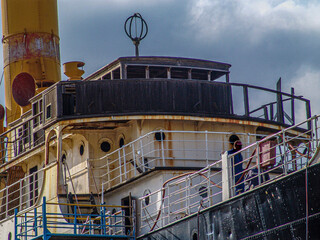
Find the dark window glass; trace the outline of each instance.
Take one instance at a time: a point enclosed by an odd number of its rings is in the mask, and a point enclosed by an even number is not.
[[[107,141],[105,141],[100,144],[100,149],[104,152],[109,152],[111,148],[111,146],[109,142]]]
[[[82,156],[84,153],[84,146],[82,144],[80,147],[80,155]]]
[[[144,66],[128,66],[127,69],[127,76],[128,80],[130,78],[146,78],[146,67]]]
[[[155,138],[157,141],[161,141],[165,140],[165,134],[162,132],[156,132],[155,134]]]

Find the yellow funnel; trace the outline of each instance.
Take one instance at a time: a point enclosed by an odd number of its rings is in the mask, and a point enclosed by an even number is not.
[[[3,44],[4,69],[5,87],[5,103],[7,111],[7,124],[19,118],[21,114],[20,106],[15,102],[12,96],[12,83],[16,76],[22,72],[30,74],[34,79],[37,88],[43,89],[53,84],[61,79],[60,64],[60,58],[58,24],[57,0],[1,0],[2,14]]]

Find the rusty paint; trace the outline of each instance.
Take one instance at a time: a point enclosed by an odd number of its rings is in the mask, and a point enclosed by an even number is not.
[[[35,83],[34,79],[29,73],[23,72],[22,72],[15,77],[13,81],[12,88],[12,95],[17,104],[23,107],[24,107],[30,104],[29,99],[33,97],[35,94]]]
[[[204,117],[189,116],[173,115],[134,115],[128,116],[109,116],[105,117],[83,118],[79,119],[63,120],[59,123],[66,125],[70,125],[78,123],[97,122],[111,121],[132,120],[183,120],[208,122],[223,123],[229,123],[239,125],[243,125],[254,126],[259,127],[259,126],[273,129],[280,130],[284,129],[284,127],[278,125],[251,121],[224,118]],[[291,130],[295,134],[299,132]]]
[[[167,145],[168,152],[168,158],[169,156],[168,162],[168,166],[174,166],[173,154],[172,149],[173,149],[172,142],[173,138],[172,140],[172,133],[170,132],[166,135],[168,135],[168,147]],[[165,129],[171,131],[172,130],[171,121],[166,121],[166,126],[167,124],[166,128],[168,129]]]
[[[3,41],[5,43],[9,50],[7,55],[4,55],[4,64],[5,66],[13,62],[14,62],[26,59],[38,58],[42,57],[51,58],[60,61],[59,48],[59,37],[51,33],[18,33],[20,34],[15,34],[4,38]]]

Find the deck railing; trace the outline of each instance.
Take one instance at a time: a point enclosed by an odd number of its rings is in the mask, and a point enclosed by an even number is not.
[[[192,168],[199,168],[208,166],[208,165],[221,159],[221,154],[229,148],[228,136],[235,133],[227,132],[193,131],[174,131],[161,130],[150,132],[144,135],[114,151],[98,159],[90,159],[89,162],[92,179],[91,184],[93,189],[97,187],[96,192],[100,192],[111,188],[143,174],[153,169],[161,167]],[[236,133],[242,140],[245,147],[255,141],[256,137],[262,137],[264,136],[255,134]],[[221,164],[217,163],[214,167],[221,168]]]
[[[237,194],[236,189],[241,189],[244,183],[246,188],[251,188],[273,180],[294,172],[303,168],[308,164],[312,163],[314,155],[319,145],[319,129],[318,122],[319,116],[315,116],[315,117],[271,135],[265,137],[259,141],[245,147],[239,152],[229,155],[226,160],[228,168],[228,172],[230,187],[230,196],[233,196]],[[310,129],[308,129],[292,134],[292,130],[295,128],[300,128],[306,125],[310,126]],[[242,155],[242,162],[236,163],[236,157]],[[237,165],[242,166],[243,171],[239,172],[236,171]],[[249,156],[243,153],[250,152]]]
[[[317,124],[319,116],[316,116],[302,123],[274,134],[265,137],[253,144],[248,145],[238,152],[229,155],[225,152],[220,160],[212,163],[206,167],[199,171],[186,173],[172,178],[166,181],[160,189],[140,198],[139,197],[141,221],[139,234],[143,234],[158,229],[185,217],[229,199],[237,195],[251,190],[264,184],[269,183],[289,174],[291,174],[315,162],[319,147],[319,128]],[[233,160],[237,154],[243,155],[243,161],[237,164],[243,165],[243,171],[236,173],[234,170]],[[306,125],[310,125],[312,129],[299,132],[293,131],[294,129]],[[243,183],[243,192],[235,192],[236,188],[240,188]],[[237,183],[235,180],[237,173],[240,179]],[[221,170],[217,168],[222,166]]]
[[[1,208],[0,217],[0,221],[14,215],[14,210],[16,209],[19,211],[32,207],[37,201],[41,190],[44,176],[44,169],[40,169],[40,170],[21,178],[8,186],[0,190],[0,200]]]
[[[22,123],[18,123],[14,125],[14,126],[4,133],[0,134],[0,164],[4,163],[10,160],[12,160],[32,150],[37,147],[43,143],[45,138],[44,135],[44,130],[42,127],[42,112],[33,116],[29,116],[24,119]]]
[[[95,237],[106,238],[135,239],[135,216],[125,215],[125,209],[130,209],[133,214],[134,212],[131,207],[125,206],[95,205],[87,205],[90,207],[98,209],[98,211],[94,213],[78,213],[77,208],[88,207],[85,205],[78,204],[47,203],[44,196],[42,204],[27,211],[19,213],[17,209],[15,211],[15,239],[27,240],[36,239],[41,239],[46,240],[52,237],[66,238],[70,237],[74,238],[78,236],[85,237]],[[70,207],[75,209],[72,213],[62,213],[56,209],[70,208]],[[110,213],[113,209],[117,209],[114,213]]]

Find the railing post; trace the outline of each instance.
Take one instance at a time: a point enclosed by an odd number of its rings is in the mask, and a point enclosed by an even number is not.
[[[18,226],[17,228],[18,223],[18,219],[17,214],[18,214],[18,210],[16,207],[14,210],[14,230],[15,238],[13,239],[18,240]]]
[[[257,160],[258,170],[258,184],[261,185],[261,166],[260,151],[260,143],[258,143],[256,147]]]
[[[314,142],[314,135],[315,137],[314,130],[314,125],[312,123],[313,119],[312,117],[309,121],[310,123],[311,143],[309,149],[308,153],[309,151],[309,153],[307,157],[306,163],[308,163],[308,159],[309,155],[311,152],[312,151],[315,149]]]
[[[126,157],[125,151],[125,147],[122,147],[123,153],[124,167],[125,180],[127,180],[127,176],[126,163],[126,159],[125,155]]]
[[[205,137],[206,149],[206,163],[207,167],[209,165],[209,161],[208,157],[209,159],[208,154],[208,132],[206,129],[205,133]]]
[[[141,160],[143,163],[144,166],[144,153],[143,149],[142,138],[140,137],[139,136],[140,140],[140,146],[141,156]],[[145,166],[144,167],[145,169]]]
[[[25,235],[24,233],[25,237],[25,240],[27,240],[28,234],[28,228],[27,230],[28,226],[27,213],[25,213],[24,216],[24,225],[25,233],[24,231]]]
[[[19,182],[20,187],[19,192],[20,193],[19,200],[19,209],[21,212],[22,208],[22,205],[23,191],[22,192],[23,184],[22,185],[23,180],[21,179],[19,180],[20,184]]]
[[[291,88],[291,113],[292,125],[295,125],[295,111],[294,96],[294,88]]]
[[[191,213],[190,204],[190,193],[191,179],[189,174],[186,178],[187,182],[186,180],[187,195],[186,193],[187,197],[186,200],[188,215],[192,214]]]
[[[286,152],[287,152],[285,144],[286,140],[285,137],[285,133],[282,129],[282,133],[283,145],[282,143],[284,152],[283,155],[283,166],[285,175],[286,175],[288,170],[287,167],[288,169],[287,163],[287,159],[286,155],[287,156]]]
[[[120,150],[118,150],[118,154],[119,164],[119,171],[120,183],[122,183],[122,167],[121,164],[122,166],[121,161],[121,154]]]
[[[47,240],[47,231],[48,233],[47,224],[47,220],[46,205],[46,197],[43,197],[42,212],[43,229],[43,239],[46,240]]]
[[[249,103],[248,92],[248,88],[247,86],[243,86],[243,90],[244,102],[245,116],[247,116],[248,118],[249,114]]]
[[[170,222],[170,217],[171,219],[170,215],[171,217],[170,210],[170,202],[171,204],[170,197],[170,184],[169,182],[167,186],[168,188],[168,201],[167,199],[168,205],[168,217],[167,222],[169,225]],[[164,220],[164,224],[167,224],[165,222]]]
[[[101,186],[102,184],[101,198],[101,205],[104,201],[104,185],[102,182]]]
[[[134,176],[138,175],[137,174],[136,171],[138,170],[136,170],[138,166],[137,163],[135,154],[135,150],[134,143],[130,146],[132,146],[132,150],[133,160],[134,172]]]
[[[274,117],[274,113],[273,104],[272,103],[268,106],[270,106],[270,120],[273,121]]]
[[[102,206],[101,211],[101,231],[102,235],[106,235],[106,227],[105,220],[106,222],[105,215],[105,210],[106,212],[105,206]]]
[[[39,235],[38,234],[38,230],[37,219],[37,208],[35,208],[34,211],[34,228],[35,236]]]
[[[277,97],[277,121],[281,123],[284,123],[284,117],[283,106],[283,102],[281,90],[281,79],[280,77],[277,83],[277,92],[278,90]]]
[[[77,207],[78,206],[74,205],[74,233],[76,236],[77,232]]]
[[[8,212],[9,208],[8,210],[9,205],[8,200],[9,202],[9,195],[8,197],[9,191],[8,192],[9,187],[8,186],[6,189],[6,211],[5,215],[7,219],[8,215]]]
[[[110,178],[111,180],[110,172],[110,168],[109,164],[110,166],[109,160],[107,157],[107,168],[108,176],[107,174],[108,183],[108,187],[110,190],[111,186],[111,181]]]
[[[165,163],[164,148],[164,141],[163,136],[164,134],[162,128],[160,131],[161,141],[161,145],[162,157],[162,161],[163,167],[165,167]]]
[[[311,112],[310,101],[308,100],[305,101],[306,105],[306,117],[307,119],[311,118]],[[308,122],[308,130],[310,130],[311,126],[310,122]]]
[[[231,196],[231,182],[232,180],[231,164],[228,157],[228,152],[224,152],[226,153],[223,153],[221,157],[222,157],[222,199],[223,201],[228,200]]]
[[[314,147],[318,147],[318,129],[317,125],[318,117],[315,117],[314,119],[314,123],[315,127],[314,127],[316,142],[316,146]]]
[[[209,206],[213,205],[212,204],[212,200],[213,200],[211,197],[211,189],[210,180],[211,174],[211,170],[210,166],[208,166],[208,170],[206,171],[208,171],[207,178],[207,194]]]

